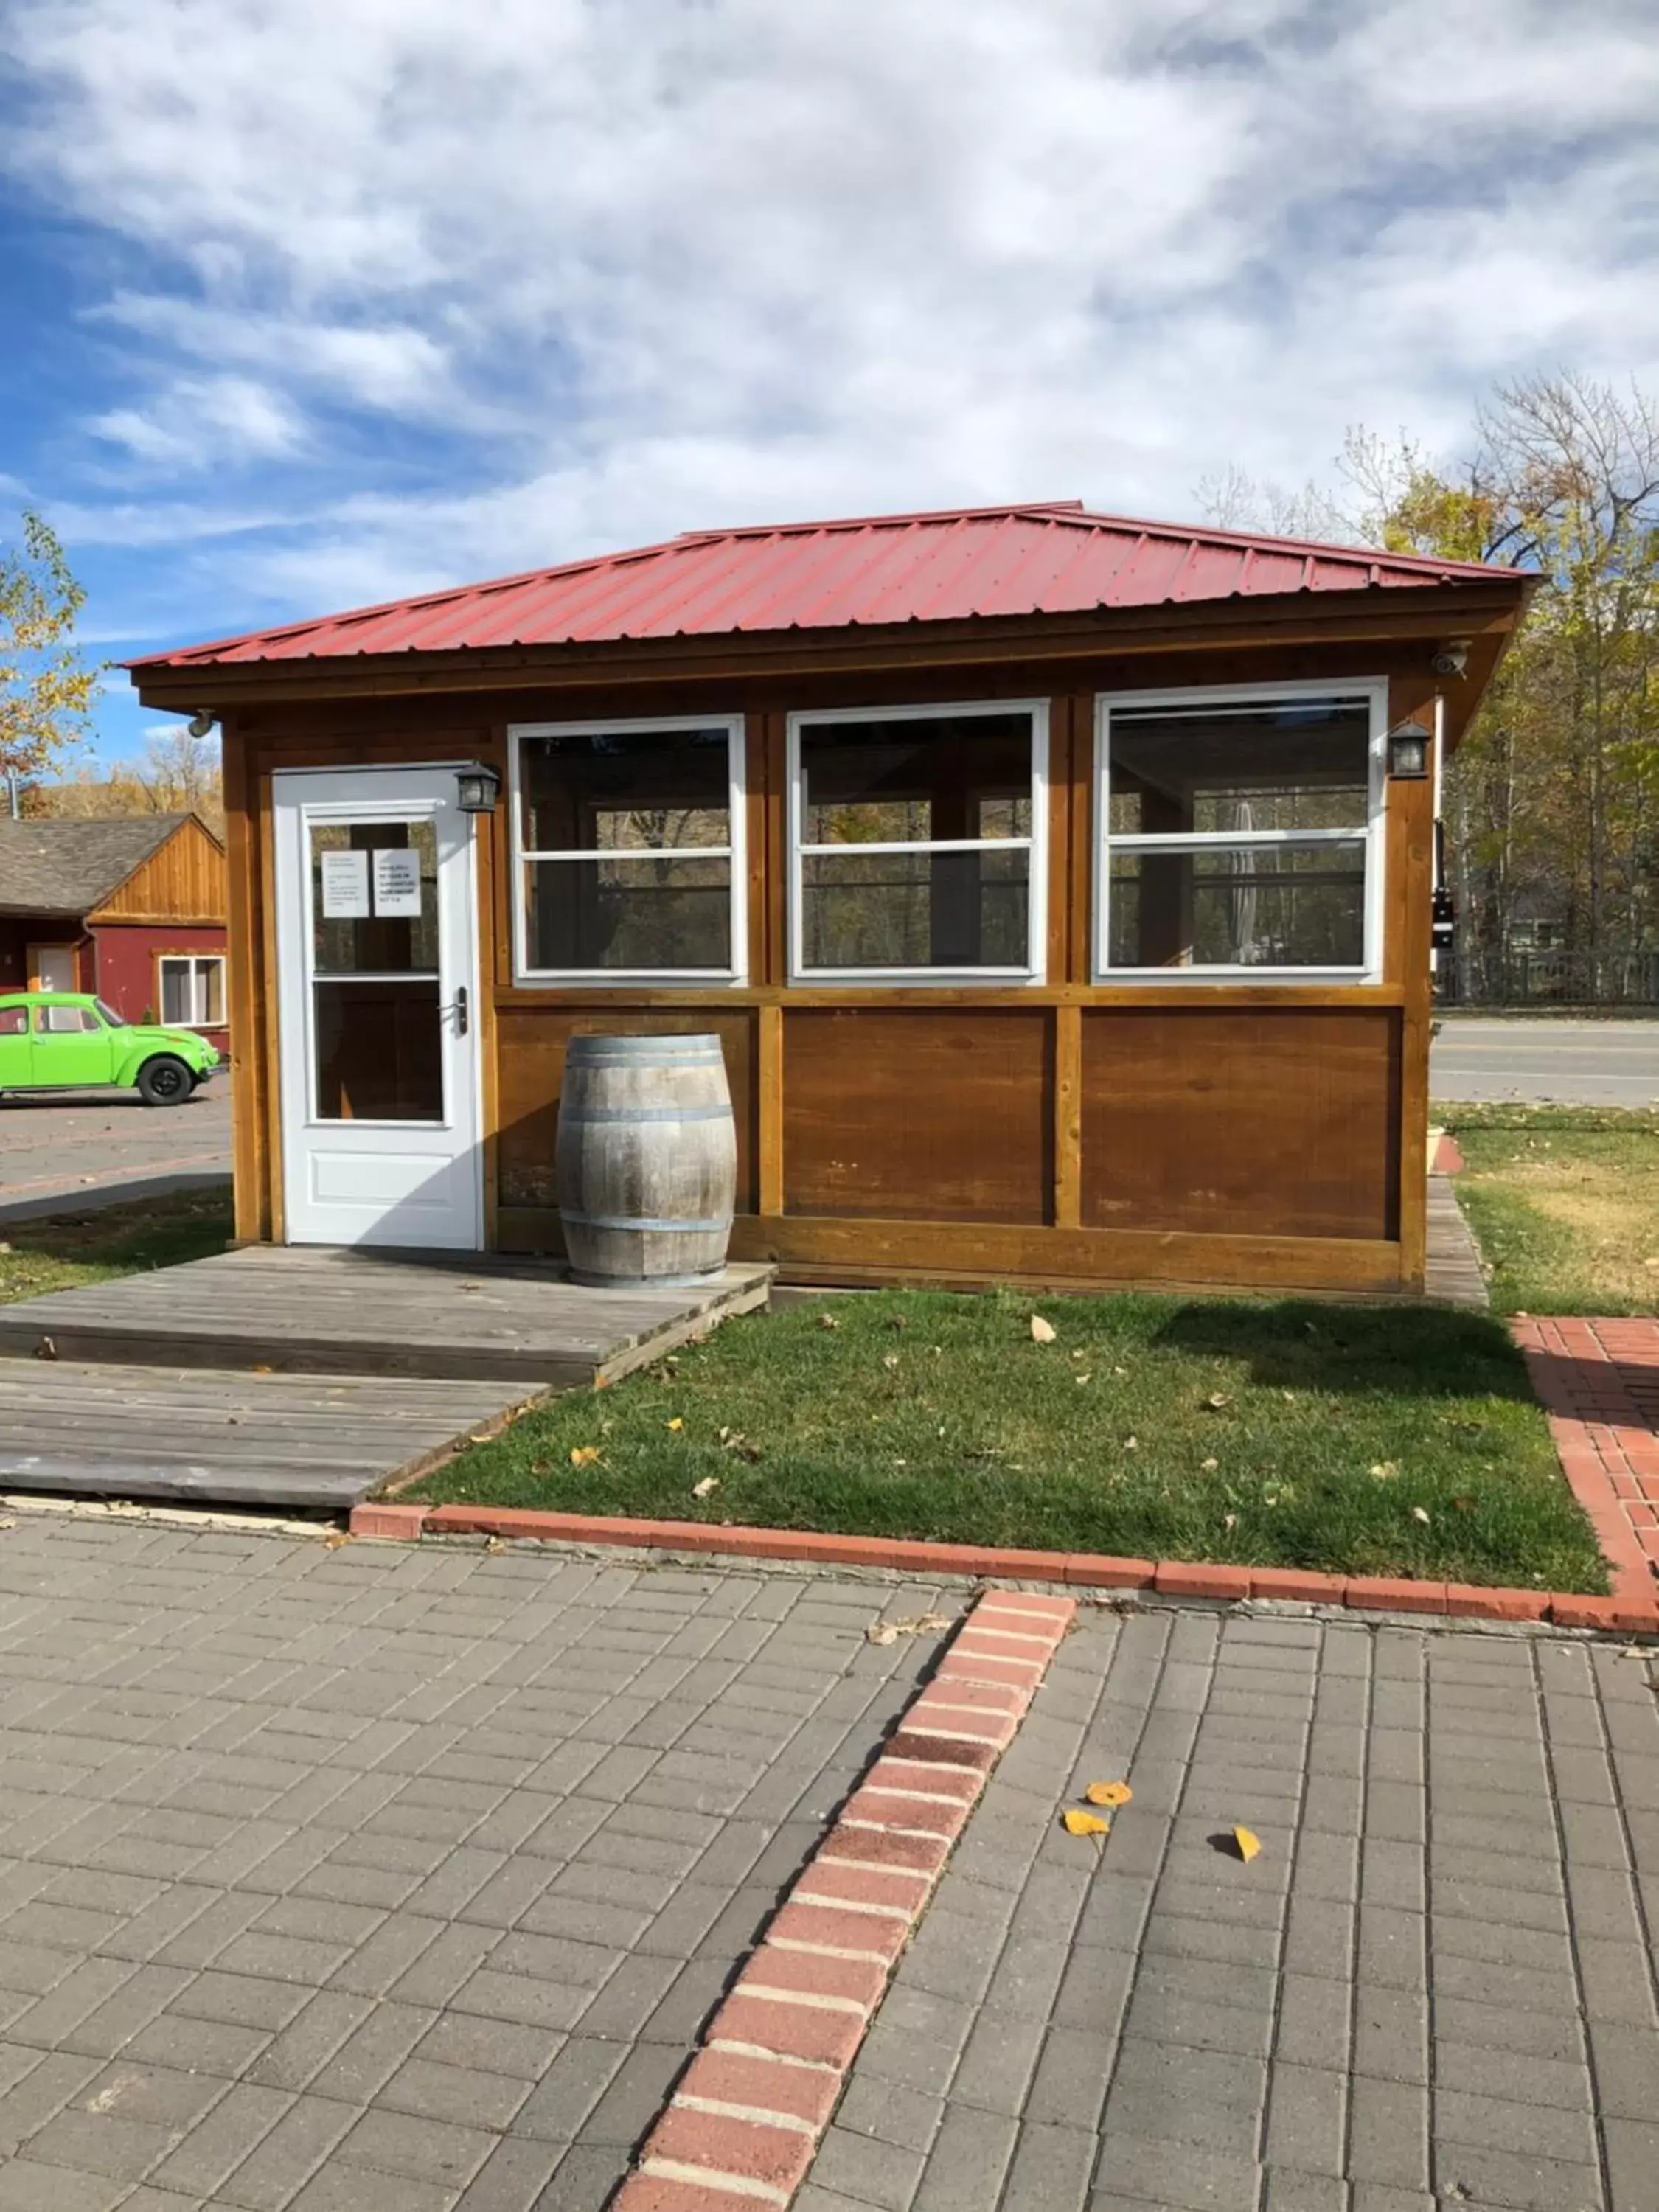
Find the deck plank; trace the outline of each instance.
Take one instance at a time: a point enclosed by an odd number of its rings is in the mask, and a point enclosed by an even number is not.
[[[170,1368],[83,1366],[74,1363],[0,1361],[0,1487],[61,1493],[210,1501],[336,1512],[436,1461],[526,1401],[526,1386],[463,1381],[433,1383],[374,1375],[343,1376],[327,1385],[327,1404],[320,1403],[316,1377],[223,1373],[204,1378]]]
[[[618,1375],[726,1316],[764,1303],[772,1272],[764,1267],[735,1266],[706,1285],[686,1288],[605,1292],[577,1287],[551,1266],[485,1255],[410,1255],[259,1247],[218,1255],[173,1268],[39,1297],[0,1308],[0,1357],[36,1354],[48,1343],[59,1359],[226,1370],[265,1367],[282,1371],[397,1375],[440,1380],[480,1378],[565,1388]]]

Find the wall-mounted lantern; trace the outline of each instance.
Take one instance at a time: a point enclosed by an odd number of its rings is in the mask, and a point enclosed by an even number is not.
[[[476,762],[457,769],[458,805],[461,811],[470,814],[489,814],[495,810],[501,793],[501,777],[495,769]]]
[[[1395,725],[1388,734],[1388,769],[1390,778],[1420,780],[1429,775],[1431,738],[1429,731],[1415,720],[1404,720]]]

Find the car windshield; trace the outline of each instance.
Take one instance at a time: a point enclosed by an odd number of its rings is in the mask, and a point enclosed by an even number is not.
[[[126,1026],[124,1018],[100,998],[94,1003],[97,1012],[106,1024],[112,1028],[118,1028]]]

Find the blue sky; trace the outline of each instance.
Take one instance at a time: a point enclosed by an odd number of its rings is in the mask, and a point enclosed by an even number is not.
[[[0,523],[27,500],[49,514],[89,591],[85,640],[111,658],[726,522],[1072,495],[1110,511],[1185,517],[1230,465],[1281,485],[1328,481],[1348,425],[1412,433],[1435,456],[1467,448],[1475,401],[1500,378],[1562,367],[1659,386],[1659,53],[1647,0],[7,0],[0,21]],[[117,678],[100,705],[100,750],[131,751],[152,724]]]

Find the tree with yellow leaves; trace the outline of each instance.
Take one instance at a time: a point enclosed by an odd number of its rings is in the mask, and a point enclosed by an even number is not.
[[[23,512],[20,544],[0,544],[0,775],[37,776],[83,736],[100,671],[87,661],[73,641],[73,629],[86,594],[72,574],[56,534],[39,513]]]

